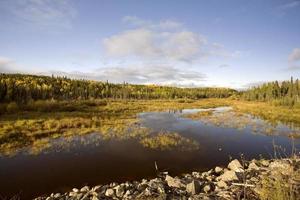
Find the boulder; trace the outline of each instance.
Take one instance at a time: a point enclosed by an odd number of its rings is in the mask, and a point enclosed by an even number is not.
[[[232,161],[228,164],[228,169],[232,170],[236,172],[243,172],[243,168],[239,161],[236,159]]]
[[[123,196],[125,192],[125,187],[122,185],[118,185],[114,188],[116,192],[116,196],[119,197],[123,197]]]
[[[186,189],[187,192],[194,195],[199,193],[201,190],[201,185],[199,181],[197,181],[193,180],[191,183],[187,184]]]
[[[89,191],[89,187],[87,186],[85,186],[81,188],[80,191],[81,192],[88,192]]]
[[[267,167],[269,166],[270,162],[267,160],[261,160],[260,163],[262,166]]]
[[[76,193],[80,191],[76,188],[73,188],[72,191]]]
[[[218,167],[215,167],[214,171],[216,172],[214,173],[220,174],[223,170],[223,168],[216,166]]]
[[[226,184],[227,183],[222,180],[220,181],[218,181],[216,185],[220,188],[222,188],[227,189],[228,187],[228,185]]]
[[[218,181],[234,181],[239,180],[235,172],[236,171],[228,170],[230,171],[225,171],[223,174],[218,177],[217,178]]]
[[[248,170],[252,171],[250,170],[255,170],[255,171],[259,170],[259,167],[253,162],[251,162],[248,167]]]
[[[111,197],[114,196],[114,190],[110,188],[108,188],[105,193],[105,196]]]
[[[211,186],[209,185],[205,185],[203,189],[204,192],[207,193],[211,191]]]
[[[99,200],[97,196],[93,196],[92,199],[93,200]]]
[[[182,188],[186,186],[181,182],[181,181],[180,179],[171,177],[172,176],[167,175],[165,179],[169,187]]]

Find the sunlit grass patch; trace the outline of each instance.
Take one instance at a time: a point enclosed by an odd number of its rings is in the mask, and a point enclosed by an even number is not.
[[[193,150],[198,149],[199,145],[196,141],[192,140],[193,139],[186,138],[177,133],[169,132],[159,132],[158,134],[153,136],[147,137],[141,140],[140,143],[144,146],[148,148],[154,149],[167,150],[176,148],[182,150]]]

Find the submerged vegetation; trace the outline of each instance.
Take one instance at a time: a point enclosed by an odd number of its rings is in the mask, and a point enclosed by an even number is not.
[[[154,149],[159,149],[163,150],[168,149],[178,148],[181,150],[192,150],[197,149],[199,144],[197,142],[190,139],[184,137],[177,133],[161,132],[160,132],[156,135],[151,137],[145,138],[141,140],[141,144],[143,144],[143,146]]]

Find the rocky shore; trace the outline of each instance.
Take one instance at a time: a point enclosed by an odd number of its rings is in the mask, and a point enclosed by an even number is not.
[[[74,188],[70,191],[63,194],[57,193],[53,193],[49,196],[35,198],[35,200],[52,200],[56,199],[65,200],[83,200],[90,199],[94,200],[107,199],[185,199],[189,200],[198,199],[218,199],[222,200],[237,199],[268,199],[273,195],[290,195],[287,197],[295,197],[300,200],[300,158],[288,159],[260,160],[253,160],[249,162],[245,161],[241,162],[236,159],[231,161],[226,168],[216,167],[206,172],[194,172],[177,177],[173,177],[166,172],[160,172],[157,178],[149,180],[144,179],[140,181],[127,182],[118,184],[116,183],[91,187],[86,186],[80,189]]]

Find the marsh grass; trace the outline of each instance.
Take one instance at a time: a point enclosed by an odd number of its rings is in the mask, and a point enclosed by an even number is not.
[[[260,187],[258,190],[258,192],[260,199],[265,200],[298,200],[300,195],[300,169],[298,165],[299,165],[299,159],[300,158],[295,156],[289,160],[293,163],[291,163],[290,167],[279,167],[272,170],[271,175],[264,175],[261,180]],[[296,163],[297,158],[298,160]]]
[[[168,150],[172,149],[177,148],[181,150],[194,150],[198,149],[199,145],[196,141],[192,140],[193,139],[186,138],[177,133],[171,132],[165,132],[161,131],[156,135],[144,138],[140,141],[141,144],[147,148],[164,150]]]
[[[99,100],[90,100],[64,101],[55,101],[53,100],[30,102],[26,105],[20,106],[13,103],[7,104],[0,104],[1,109],[5,108],[5,110],[0,116],[0,153],[7,152],[12,152],[25,147],[32,146],[37,149],[45,145],[40,145],[42,141],[59,137],[71,137],[75,135],[83,135],[95,132],[101,133],[104,138],[129,138],[128,134],[124,134],[130,125],[137,123],[137,113],[151,111],[159,111],[176,110],[198,108],[213,108],[223,106],[229,106],[234,107],[236,128],[242,129],[249,125],[249,122],[242,117],[246,114],[250,114],[265,119],[271,124],[276,124],[281,121],[296,127],[300,125],[300,109],[275,106],[267,103],[239,101],[231,99],[213,99],[191,100],[187,99],[169,100],[117,100],[113,99]],[[194,118],[210,118],[217,126],[223,126],[232,119],[232,116],[226,114],[219,119],[215,119],[210,111],[199,114]],[[139,131],[134,130],[131,137],[137,137],[141,138]],[[257,131],[262,128],[261,125],[254,125]],[[273,134],[271,129],[267,129],[268,134]]]

